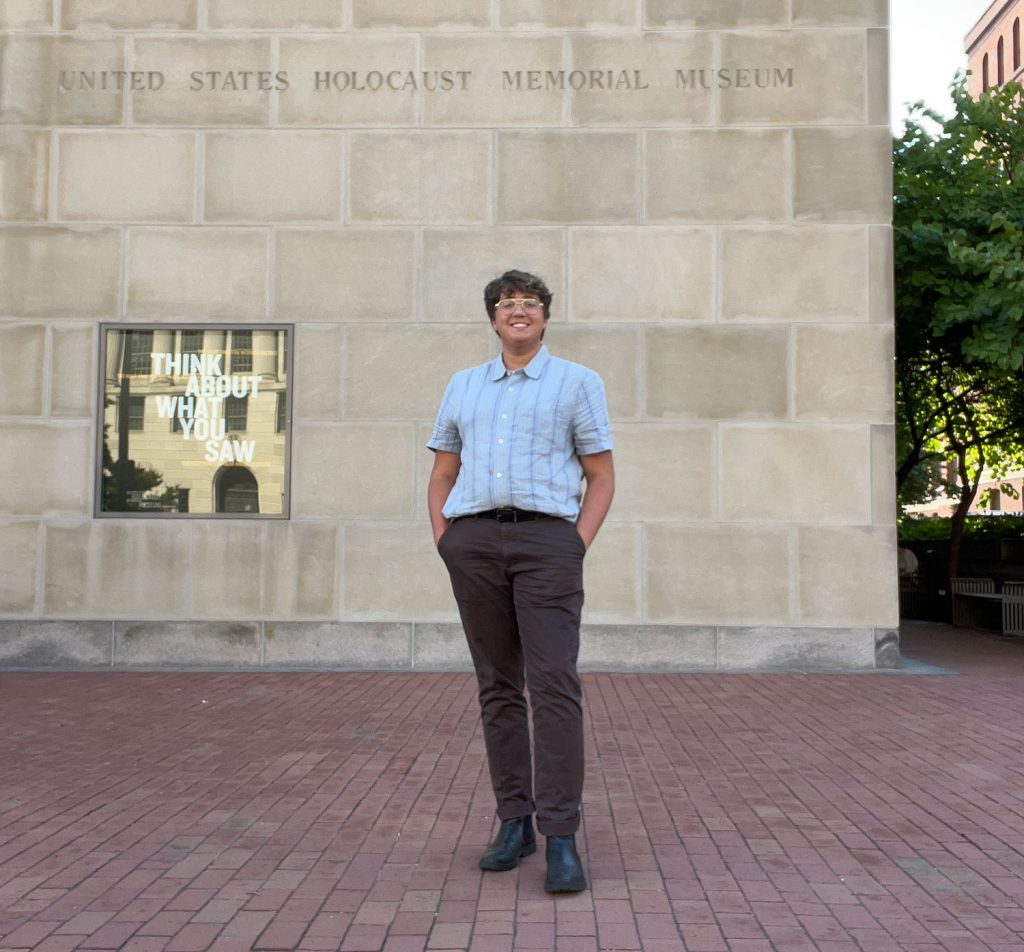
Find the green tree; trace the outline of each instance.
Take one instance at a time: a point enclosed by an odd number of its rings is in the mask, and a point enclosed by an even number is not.
[[[960,485],[950,488],[959,501],[951,524],[950,575],[957,574],[963,524],[986,466],[997,475],[1024,461],[1024,396],[1024,184],[1024,121],[1019,84],[1009,84],[972,100],[960,76],[951,88],[956,113],[947,120],[918,104],[894,148],[894,206],[897,414],[897,487],[904,502],[922,491],[921,469],[943,461],[954,462]]]
[[[109,443],[110,424],[103,423],[101,511],[108,512],[118,512],[131,511],[134,507],[130,506],[128,500],[131,493],[146,493],[161,485],[163,480],[162,474],[154,469],[142,466],[129,459],[115,460],[110,450]],[[109,399],[105,405],[110,406]]]

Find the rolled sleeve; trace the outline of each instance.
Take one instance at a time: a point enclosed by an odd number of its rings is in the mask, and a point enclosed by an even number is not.
[[[583,376],[575,401],[572,420],[572,435],[575,452],[579,457],[612,450],[611,426],[607,408],[603,382],[597,374],[589,372]]]
[[[426,445],[430,450],[454,453],[461,453],[462,447],[462,441],[454,415],[454,393],[455,379],[453,378],[449,383],[445,391],[435,422],[431,438]]]

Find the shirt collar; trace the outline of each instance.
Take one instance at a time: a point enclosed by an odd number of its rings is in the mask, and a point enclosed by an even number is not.
[[[538,379],[541,375],[544,368],[550,360],[551,356],[546,346],[542,344],[540,350],[523,370],[524,374],[532,379]],[[497,381],[505,377],[508,372],[500,354],[492,361],[489,371],[489,380]]]

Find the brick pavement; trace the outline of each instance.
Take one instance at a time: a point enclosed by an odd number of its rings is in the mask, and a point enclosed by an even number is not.
[[[629,950],[711,952],[1024,951],[1024,642],[926,624],[905,630],[904,652],[957,674],[587,675],[588,769],[583,836],[592,891],[553,899],[542,893],[542,851],[511,873],[482,875],[474,863],[492,828],[492,806],[471,678],[463,674],[271,673],[0,673],[0,950],[175,952],[266,950],[469,950],[473,952]]]

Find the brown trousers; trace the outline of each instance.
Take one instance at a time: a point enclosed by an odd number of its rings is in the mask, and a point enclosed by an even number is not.
[[[466,518],[453,522],[441,538],[438,549],[448,569],[477,676],[483,729],[499,819],[507,820],[536,812],[538,829],[544,836],[573,834],[579,827],[584,767],[581,683],[576,668],[583,597],[582,568],[585,547],[573,523],[553,517],[518,523],[499,523],[493,520]],[[534,754],[532,764],[525,685],[528,689],[533,723]]]

